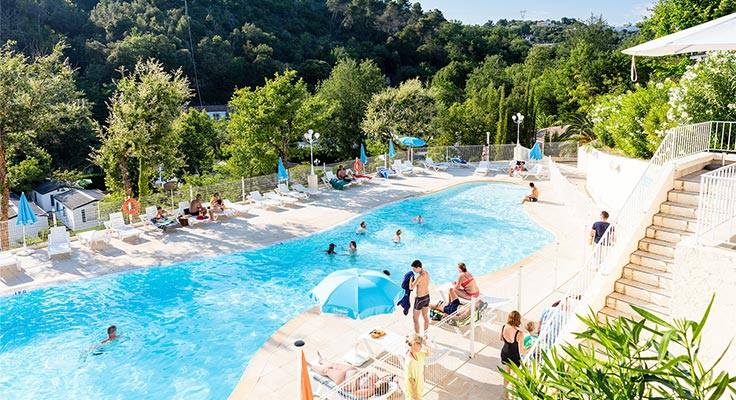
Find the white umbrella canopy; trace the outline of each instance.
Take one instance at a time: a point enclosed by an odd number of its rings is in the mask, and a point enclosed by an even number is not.
[[[635,56],[661,56],[686,53],[726,50],[736,50],[736,13],[728,15],[702,24],[623,50],[624,54]]]

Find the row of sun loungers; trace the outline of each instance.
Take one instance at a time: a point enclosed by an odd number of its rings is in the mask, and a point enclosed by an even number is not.
[[[215,213],[216,218],[236,216],[240,213],[246,213],[255,206],[265,208],[291,205],[306,199],[311,195],[317,195],[321,192],[296,184],[292,186],[294,190],[290,190],[287,185],[281,183],[275,191],[263,195],[257,191],[251,192],[247,201],[252,204],[236,204],[224,198],[223,203],[226,209]],[[125,218],[122,212],[110,213],[110,219],[104,222],[105,229],[77,233],[77,237],[81,245],[91,249],[104,244],[110,244],[112,236],[120,240],[140,239],[145,231],[125,223]],[[169,217],[156,220],[157,210],[155,206],[146,207],[145,212],[139,216],[141,223],[141,227],[151,226],[164,231],[174,230],[182,227],[179,218],[186,218],[188,223],[192,226],[210,221],[209,217],[198,217],[187,213],[190,204],[186,202],[179,202],[179,208],[172,213],[177,217]],[[66,227],[60,226],[50,228],[47,249],[49,258],[60,255],[70,255],[72,251],[70,234]],[[10,252],[0,252],[0,272],[9,269],[16,269],[21,272],[20,262],[16,255]]]

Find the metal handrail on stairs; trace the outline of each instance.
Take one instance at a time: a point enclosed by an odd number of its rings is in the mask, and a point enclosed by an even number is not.
[[[736,164],[731,164],[717,170],[701,175],[699,202],[697,218],[696,238],[700,244],[716,244],[720,242],[730,241],[736,230],[736,196]]]
[[[575,315],[581,312],[587,312],[592,300],[600,289],[602,280],[607,276],[637,231],[643,217],[649,210],[660,189],[673,161],[695,154],[711,150],[724,150],[734,145],[730,142],[730,131],[726,142],[721,138],[713,138],[714,126],[717,132],[722,132],[718,127],[721,122],[706,122],[670,129],[650,161],[621,209],[613,215],[608,228],[598,242],[593,244],[593,250],[569,285],[562,299],[542,312],[539,337],[530,350],[532,354],[541,354],[557,344],[560,338],[570,331],[570,322],[576,320]],[[533,362],[537,357],[528,357],[524,363]]]

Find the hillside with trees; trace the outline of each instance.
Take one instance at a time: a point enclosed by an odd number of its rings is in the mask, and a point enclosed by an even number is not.
[[[687,56],[638,60],[639,84],[629,80],[629,59],[620,49],[736,11],[734,3],[724,0],[703,7],[676,0],[659,0],[650,18],[639,24],[640,33],[612,28],[599,16],[583,21],[565,18],[559,21],[492,20],[483,25],[465,25],[405,0],[266,0],[262,1],[142,0],[0,0],[0,43],[5,43],[0,60],[0,92],[6,97],[13,68],[33,68],[39,55],[62,52],[74,87],[61,101],[79,111],[54,123],[34,124],[28,120],[0,131],[29,136],[28,146],[6,145],[8,178],[0,177],[5,189],[26,190],[46,176],[72,177],[94,164],[105,169],[107,188],[119,194],[136,195],[148,192],[157,167],[164,164],[170,173],[191,182],[267,173],[278,156],[295,163],[308,162],[309,155],[297,146],[305,130],[311,128],[323,134],[315,154],[324,161],[352,158],[361,142],[374,154],[384,151],[389,135],[418,135],[433,145],[481,144],[489,131],[495,144],[515,142],[516,127],[509,117],[519,111],[527,117],[521,127],[521,142],[528,145],[537,129],[562,121],[573,129],[566,138],[611,147],[631,156],[649,157],[666,127],[707,117],[692,102],[712,98],[710,93],[696,93],[703,80],[720,78],[734,79],[728,53],[696,70]],[[186,107],[229,103],[233,112],[228,120],[213,121]],[[713,115],[733,119],[733,110],[726,105]],[[13,107],[0,98],[0,115]],[[727,84],[718,96],[734,95]],[[688,109],[689,119],[672,111]],[[669,96],[678,92],[678,104]]]

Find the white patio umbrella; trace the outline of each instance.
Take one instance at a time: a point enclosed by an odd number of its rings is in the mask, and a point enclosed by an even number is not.
[[[666,36],[623,50],[623,53],[634,56],[661,56],[686,53],[726,50],[736,50],[736,13],[728,15]]]
[[[636,69],[634,60],[635,56],[662,56],[678,54],[725,50],[736,50],[736,13],[728,15],[666,36],[664,36],[621,51],[625,54],[632,55],[631,74],[632,82],[637,80]]]

